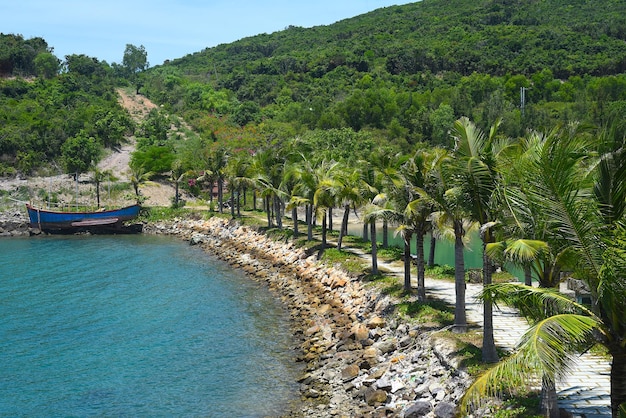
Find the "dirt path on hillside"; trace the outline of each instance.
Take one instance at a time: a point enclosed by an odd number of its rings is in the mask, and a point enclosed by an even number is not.
[[[69,202],[73,200],[76,188],[76,183],[70,175],[64,174],[43,177],[41,176],[27,178],[19,177],[11,179],[0,179],[0,190],[8,191],[12,194],[19,194],[20,199],[24,199],[24,193],[20,193],[19,190],[29,189],[30,200],[35,199],[44,191],[49,194],[58,192],[60,201]],[[129,182],[129,169],[130,155],[135,149],[135,137],[131,136],[117,149],[108,151],[107,155],[98,163],[98,168],[103,171],[109,170],[117,181],[124,182]],[[119,100],[121,105],[127,110],[135,122],[139,123],[146,118],[151,110],[158,106],[143,96],[130,93],[122,89],[118,89]],[[149,182],[141,186],[141,192],[146,198],[145,204],[149,206],[169,206],[174,195],[174,188],[169,184],[153,182]],[[94,195],[94,187],[91,173],[85,173],[80,176],[78,185],[81,201],[85,195]],[[132,203],[132,200],[121,202],[110,202],[107,204],[123,204]]]

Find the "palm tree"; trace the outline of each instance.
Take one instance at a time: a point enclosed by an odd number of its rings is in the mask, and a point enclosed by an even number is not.
[[[219,213],[223,213],[223,192],[225,176],[225,169],[229,155],[225,147],[218,147],[210,151],[207,162],[207,169],[206,173],[210,173],[212,179],[217,182],[218,192],[218,197]],[[212,187],[213,183],[211,181],[211,197],[212,195]]]
[[[623,343],[626,339],[626,299],[626,231],[624,213],[626,174],[626,161],[623,143],[613,143],[611,147],[598,148],[594,138],[574,125],[542,138],[543,144],[536,151],[531,170],[527,173],[534,178],[523,180],[528,184],[527,195],[546,218],[546,242],[552,250],[566,255],[561,258],[564,267],[572,271],[573,276],[583,281],[591,291],[592,304],[590,308],[579,305],[550,289],[534,288],[519,284],[496,284],[485,288],[483,298],[512,304],[531,320],[533,325],[515,355],[501,363],[472,385],[466,396],[466,404],[473,402],[477,394],[490,393],[503,385],[510,387],[514,379],[530,375],[540,375],[545,386],[553,386],[558,377],[566,371],[574,353],[582,352],[594,342],[605,346],[612,357],[611,374],[611,407],[613,416],[618,417],[620,405],[626,403],[626,347]]]
[[[494,196],[500,180],[497,164],[499,152],[506,148],[507,141],[496,141],[496,131],[500,121],[493,124],[488,136],[467,118],[463,117],[455,122],[453,130],[456,146],[456,158],[459,164],[463,169],[459,173],[458,179],[464,188],[464,193],[467,197],[466,203],[473,220],[479,223],[483,250],[483,285],[488,286],[492,281],[493,264],[486,250],[486,246],[494,240],[493,228],[497,223],[499,207]],[[486,362],[497,362],[498,358],[493,333],[493,308],[490,302],[486,300],[483,305],[484,315],[482,358]]]
[[[449,154],[442,152],[435,158],[433,171],[436,181],[432,197],[438,211],[433,213],[433,220],[440,230],[449,229],[452,233],[454,241],[455,267],[455,290],[456,298],[453,331],[459,333],[467,332],[467,325],[465,291],[465,266],[463,250],[467,229],[470,225],[469,219],[471,215],[467,207],[466,202],[468,197],[464,190],[463,185],[455,184],[453,180],[458,179],[461,168]]]
[[[112,174],[111,170],[101,170],[96,166],[92,166],[91,173],[92,171],[92,177],[96,187],[97,208],[100,208],[100,186],[103,181],[108,178],[111,178]]]
[[[228,182],[231,193],[230,203],[231,209],[231,216],[235,218],[235,211],[237,216],[241,216],[240,207],[241,202],[240,201],[242,191],[244,187],[253,185],[252,175],[250,171],[250,155],[246,152],[240,152],[230,157],[227,162],[225,169],[224,167],[225,178]]]
[[[153,173],[146,171],[144,165],[131,165],[130,168],[129,178],[131,183],[133,186],[136,196],[137,201],[140,202],[140,185],[147,181],[152,177]]]

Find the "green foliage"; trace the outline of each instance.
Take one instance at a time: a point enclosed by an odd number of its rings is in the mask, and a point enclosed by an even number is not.
[[[502,115],[505,134],[519,136],[529,127],[547,127],[573,119],[599,124],[603,123],[604,111],[592,112],[596,101],[624,100],[621,85],[626,63],[625,24],[626,4],[617,0],[608,1],[599,8],[590,3],[573,5],[562,0],[542,2],[517,2],[455,0],[420,2],[381,9],[327,26],[311,28],[290,27],[280,32],[255,36],[204,50],[147,70],[144,92],[173,110],[186,113],[193,111],[209,112],[222,116],[229,113],[237,125],[262,124],[269,128],[272,121],[290,124],[297,133],[318,129],[349,129],[376,133],[376,145],[390,143],[403,149],[420,142],[449,145],[447,133],[451,122],[462,116],[471,117],[484,129]],[[563,112],[549,112],[545,105],[554,101],[580,104]],[[524,117],[520,111],[520,87],[528,87]],[[278,133],[270,131],[267,135],[275,138]]]
[[[138,150],[132,153],[130,163],[131,167],[143,167],[145,171],[157,174],[162,174],[171,170],[172,164],[176,157],[172,149],[167,146],[163,146],[151,145],[142,149],[144,150]]]
[[[453,278],[455,271],[453,266],[445,265],[436,265],[432,267],[427,267],[426,270],[427,275],[431,276],[435,278]]]
[[[403,301],[396,306],[397,313],[421,324],[436,324],[439,328],[452,324],[454,319],[454,312],[452,308],[439,301],[417,302],[419,301]]]
[[[102,150],[94,138],[87,136],[83,131],[76,136],[66,140],[62,147],[62,156],[65,172],[69,174],[78,174],[87,172],[92,165],[97,163]]]

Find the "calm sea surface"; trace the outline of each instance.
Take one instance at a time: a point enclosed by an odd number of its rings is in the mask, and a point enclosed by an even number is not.
[[[257,417],[280,414],[287,402],[297,397],[294,381],[298,371],[294,368],[287,315],[266,289],[197,249],[171,237],[138,236],[50,237],[30,239],[0,239],[0,416],[152,416]]]

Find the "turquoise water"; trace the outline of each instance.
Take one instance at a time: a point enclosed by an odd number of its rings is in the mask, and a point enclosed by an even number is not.
[[[294,356],[287,314],[267,290],[220,262],[209,257],[197,248],[172,238],[145,236],[72,236],[23,239],[0,239],[0,416],[152,416],[258,417],[279,414],[287,402],[296,398]]]

